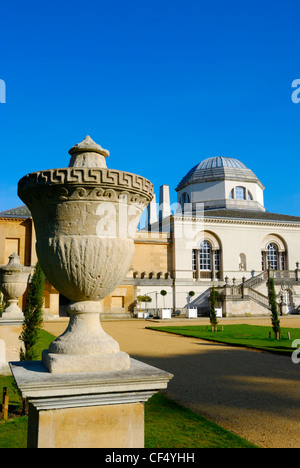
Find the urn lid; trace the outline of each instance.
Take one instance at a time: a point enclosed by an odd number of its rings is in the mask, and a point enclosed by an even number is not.
[[[86,152],[93,152],[101,154],[107,158],[110,154],[108,150],[102,148],[99,144],[95,143],[89,135],[87,135],[83,141],[79,143],[74,146],[69,150],[69,154],[72,155],[77,153]]]
[[[22,266],[20,262],[20,257],[15,252],[9,256],[9,263],[5,266],[1,267],[1,270],[6,272],[13,271],[17,272],[20,271],[31,271],[31,268],[29,267]]]
[[[109,151],[101,147],[99,144],[95,143],[88,134],[83,141],[77,144],[70,149],[69,153],[72,157],[70,162],[69,167],[106,167],[105,158],[110,155]]]

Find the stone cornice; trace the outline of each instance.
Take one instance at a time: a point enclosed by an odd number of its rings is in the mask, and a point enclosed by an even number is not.
[[[216,223],[227,224],[234,224],[262,226],[272,226],[285,227],[300,228],[300,223],[294,223],[290,221],[262,220],[241,219],[235,218],[211,218],[205,217],[201,218],[191,217],[182,217],[174,216],[174,221],[183,221],[181,222],[187,221],[207,223],[218,224]]]
[[[23,222],[29,219],[33,219],[32,218],[27,216],[21,217],[16,217],[12,216],[14,217],[0,217],[0,220],[3,221],[23,221]]]
[[[27,398],[37,408],[43,410],[62,408],[71,408],[85,406],[95,406],[112,404],[129,403],[148,400],[153,393],[166,388],[169,381],[173,375],[131,358],[130,369],[121,372],[117,371],[69,374],[59,374],[49,373],[40,361],[22,362],[10,362],[11,369],[23,397]]]

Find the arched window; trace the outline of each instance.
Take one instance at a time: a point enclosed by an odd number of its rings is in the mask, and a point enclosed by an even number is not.
[[[237,186],[237,187],[231,189],[229,193],[229,198],[231,199],[244,200],[253,201],[253,196],[250,190],[246,189],[246,188],[241,186]]]
[[[273,270],[281,270],[283,271],[288,269],[287,247],[284,240],[275,235],[268,235],[263,242],[264,247],[262,249],[262,270],[264,271],[269,268]]]
[[[181,196],[180,201],[182,213],[184,213],[185,209],[185,205],[188,204],[190,204],[190,197],[188,193],[184,192]],[[188,211],[189,211],[188,207],[187,210]]]
[[[199,279],[213,279],[220,278],[221,262],[220,250],[212,247],[209,241],[203,240],[200,244],[198,249],[194,249],[192,252],[192,263],[193,277]]]
[[[270,265],[270,269],[274,270],[278,270],[278,250],[277,246],[273,243],[269,243],[267,247],[267,263],[269,267]]]
[[[244,187],[238,186],[237,186],[235,190],[235,198],[241,200],[245,200],[246,198],[246,189]]]
[[[185,192],[186,193],[183,193],[182,197],[182,201],[183,205],[185,203],[190,203],[190,199],[189,194]]]

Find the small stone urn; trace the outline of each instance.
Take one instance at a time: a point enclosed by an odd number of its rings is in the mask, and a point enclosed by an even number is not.
[[[118,343],[103,331],[100,323],[101,301],[120,284],[130,268],[134,251],[134,237],[141,214],[153,198],[153,186],[147,179],[134,174],[106,168],[106,159],[110,153],[87,136],[85,140],[70,149],[71,160],[68,168],[46,170],[28,174],[19,181],[18,194],[31,211],[35,227],[37,240],[36,249],[41,266],[48,280],[59,292],[72,301],[69,307],[70,319],[69,325],[64,334],[54,341],[43,355],[43,362],[50,372],[56,373],[75,372],[91,372],[128,369],[130,365],[130,357],[125,353],[120,351]]]
[[[9,262],[7,265],[0,268],[0,287],[1,291],[8,299],[9,306],[2,312],[2,320],[24,320],[24,316],[22,311],[18,305],[18,299],[25,293],[27,286],[29,277],[31,272],[31,268],[20,265],[20,257],[14,252],[9,258]]]

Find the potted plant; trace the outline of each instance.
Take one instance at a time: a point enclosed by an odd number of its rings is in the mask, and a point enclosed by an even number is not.
[[[195,295],[195,292],[193,291],[189,291],[188,294],[188,305],[186,313],[186,318],[197,318],[197,308],[191,308],[190,306],[190,302],[191,298]]]
[[[165,306],[165,296],[167,295],[167,291],[163,290],[161,290],[160,293],[163,297],[163,302],[164,306],[159,312],[159,318],[164,319],[171,319],[171,309],[166,309]]]
[[[137,301],[140,303],[148,303],[152,301],[152,298],[150,296],[146,295],[140,295],[138,296],[137,297]],[[141,307],[140,310],[138,313],[138,318],[145,318],[145,314],[146,316],[148,315],[147,311],[146,313],[142,311]],[[146,309],[146,306],[145,307]]]

